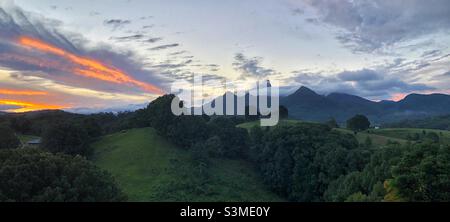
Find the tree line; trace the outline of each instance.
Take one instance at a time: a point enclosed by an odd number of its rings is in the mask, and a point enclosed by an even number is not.
[[[446,201],[450,200],[450,148],[429,135],[420,140],[403,144],[391,142],[385,146],[375,147],[371,141],[360,144],[353,135],[332,130],[338,125],[333,120],[325,124],[304,123],[292,124],[284,124],[274,127],[254,127],[249,131],[236,127],[236,120],[232,117],[180,116],[173,116],[170,111],[170,103],[174,96],[169,95],[158,98],[140,113],[148,120],[148,125],[153,127],[165,138],[183,148],[190,150],[200,163],[207,163],[212,158],[233,158],[244,159],[253,163],[257,168],[266,184],[276,193],[292,201]],[[357,115],[347,121],[347,128],[356,132],[366,130],[371,126],[366,116]]]
[[[208,165],[216,158],[243,159],[253,164],[258,170],[266,185],[273,191],[291,201],[450,201],[450,148],[431,135],[420,136],[416,141],[402,144],[392,142],[385,146],[375,146],[370,141],[360,144],[353,135],[336,131],[337,123],[331,120],[325,124],[305,123],[281,124],[275,127],[254,127],[249,130],[237,127],[237,124],[247,121],[254,121],[256,117],[212,116],[174,116],[170,109],[174,95],[165,95],[153,101],[145,108],[131,113],[82,115],[54,112],[43,114],[26,114],[10,117],[0,116],[0,201],[111,201],[126,200],[125,196],[109,174],[95,167],[89,160],[89,144],[102,135],[138,127],[153,127],[162,136],[182,149],[187,149],[192,155],[197,165],[198,187],[207,184],[209,171]],[[43,139],[39,149],[12,149],[18,145],[17,133],[35,133]],[[366,117],[358,115],[347,121],[347,128],[356,132],[369,129],[370,123]],[[283,118],[289,114],[285,109]],[[12,175],[24,175],[19,178]]]

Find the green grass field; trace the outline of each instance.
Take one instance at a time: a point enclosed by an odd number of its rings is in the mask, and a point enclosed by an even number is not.
[[[30,141],[36,139],[40,138],[39,137],[30,135],[17,135],[22,144],[25,144]]]
[[[407,128],[386,128],[388,129],[383,129],[371,130],[369,131],[373,134],[389,137],[401,139],[406,140],[408,136],[408,135],[412,136],[415,134],[423,135],[423,133],[434,132],[440,137],[441,143],[446,144],[450,144],[450,131],[440,130],[427,129]]]
[[[123,133],[118,133],[104,137],[92,145],[94,152],[92,160],[100,167],[112,173],[128,197],[130,201],[235,201],[243,202],[252,201],[283,201],[265,186],[255,170],[250,164],[244,161],[219,159],[213,159],[208,167],[209,177],[205,180],[199,180],[196,169],[191,156],[187,151],[176,147],[157,135],[154,129],[148,128],[130,130]]]
[[[397,142],[402,144],[407,142],[407,140],[401,138],[388,136],[372,133],[375,130],[370,130],[371,133],[366,132],[368,131],[363,132],[359,132],[355,135],[354,132],[350,130],[341,128],[333,129],[343,133],[345,133],[354,134],[359,143],[364,143],[368,137],[371,139],[374,146],[381,146],[385,145],[390,142]]]
[[[284,119],[279,121],[278,125],[287,125],[292,124],[305,123],[309,123],[316,124],[318,123],[311,122],[307,122],[298,120],[288,119]],[[260,126],[260,121],[251,121],[253,122],[248,122],[240,124],[237,127],[248,129],[248,130],[254,127],[255,126]]]

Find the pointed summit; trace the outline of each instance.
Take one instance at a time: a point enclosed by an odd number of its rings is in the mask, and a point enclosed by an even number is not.
[[[270,80],[266,80],[266,86],[269,88],[273,87],[272,86]]]
[[[318,95],[317,93],[310,89],[304,86],[301,86],[294,94],[294,95],[309,96],[314,96]]]

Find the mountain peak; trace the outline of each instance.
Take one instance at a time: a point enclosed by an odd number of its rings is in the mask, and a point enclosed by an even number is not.
[[[310,89],[304,86],[302,86],[293,94],[298,95],[317,95],[317,93]]]

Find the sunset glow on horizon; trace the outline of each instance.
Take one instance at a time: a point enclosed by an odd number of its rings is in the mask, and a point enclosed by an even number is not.
[[[34,111],[45,110],[56,110],[70,108],[69,106],[56,105],[48,104],[43,104],[30,102],[13,100],[6,100],[0,99],[0,105],[17,106],[21,108],[16,108],[5,110],[7,112],[12,112],[17,113]]]
[[[402,93],[397,93],[399,94],[394,94],[391,99],[393,101],[397,102],[404,99],[408,94]]]
[[[160,88],[151,84],[140,81],[137,80],[117,68],[108,66],[99,61],[92,59],[79,56],[47,43],[37,39],[26,36],[21,36],[17,39],[17,43],[24,47],[34,50],[55,55],[65,59],[70,62],[71,62],[73,67],[71,69],[72,73],[86,77],[115,83],[120,84],[127,84],[136,86],[148,92],[154,93],[160,95],[164,93]]]

